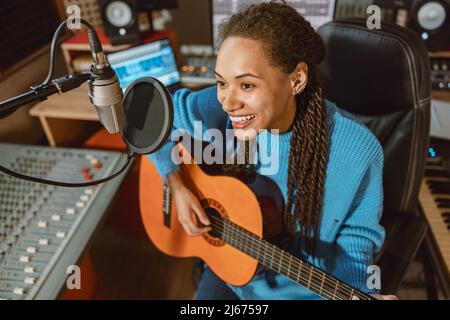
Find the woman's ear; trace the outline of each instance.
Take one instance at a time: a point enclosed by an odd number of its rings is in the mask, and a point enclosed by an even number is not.
[[[306,63],[302,62],[299,62],[293,72],[290,74],[292,91],[293,95],[296,95],[303,91],[306,86],[308,82],[308,67]]]

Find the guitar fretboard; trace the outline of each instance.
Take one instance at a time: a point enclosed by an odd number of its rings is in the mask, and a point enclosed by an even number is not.
[[[266,267],[285,276],[322,297],[327,299],[338,300],[350,300],[355,296],[362,300],[373,300],[374,298],[360,291],[353,288],[314,266],[281,249],[275,245],[252,233],[229,220],[217,215],[211,215],[210,217],[213,235],[220,238],[225,242],[253,258]]]

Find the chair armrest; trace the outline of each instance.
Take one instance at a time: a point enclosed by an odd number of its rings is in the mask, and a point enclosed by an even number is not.
[[[380,267],[381,275],[381,294],[391,294],[396,292],[400,285],[406,272],[414,259],[427,230],[428,225],[425,219],[418,214],[418,207],[415,212],[403,212],[397,215],[399,217],[389,230],[385,243],[381,251],[375,259],[375,263]]]

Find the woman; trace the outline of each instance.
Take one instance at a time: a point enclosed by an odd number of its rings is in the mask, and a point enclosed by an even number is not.
[[[371,292],[367,286],[367,267],[372,264],[373,256],[382,245],[385,234],[379,222],[382,210],[382,179],[383,153],[377,139],[362,125],[339,110],[333,103],[324,100],[317,72],[317,66],[325,56],[324,43],[308,22],[294,9],[283,2],[273,2],[249,6],[245,11],[233,15],[223,26],[216,67],[217,87],[194,92],[183,88],[174,94],[175,121],[173,126],[194,132],[194,120],[202,121],[204,129],[233,127],[238,139],[247,139],[256,129],[258,143],[274,137],[270,130],[278,130],[279,155],[277,172],[267,176],[277,183],[286,201],[284,216],[286,232],[290,233],[293,241],[290,251],[294,254],[308,260],[343,281],[365,292]],[[242,287],[235,287],[222,282],[207,266],[197,291],[197,299],[317,299],[316,295],[286,278],[269,270],[260,269],[250,283]],[[170,143],[150,157],[170,187],[178,210],[178,219],[187,233],[192,236],[198,236],[210,230],[208,219],[195,196],[184,184],[169,154],[174,144]],[[205,226],[195,224],[194,214]],[[256,165],[256,170],[261,174],[261,166]]]

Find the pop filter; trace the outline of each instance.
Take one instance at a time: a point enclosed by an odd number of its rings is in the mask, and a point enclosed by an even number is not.
[[[126,89],[123,102],[125,118],[122,137],[129,150],[137,154],[148,154],[156,151],[165,144],[171,132],[173,124],[173,106],[171,96],[164,85],[156,79],[151,77],[145,77],[134,81]]]

